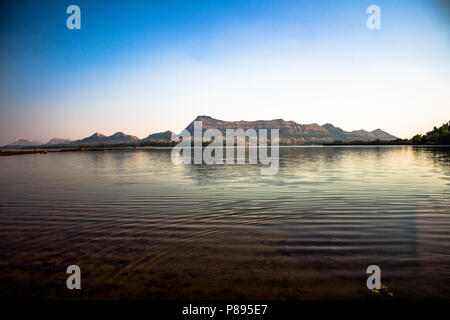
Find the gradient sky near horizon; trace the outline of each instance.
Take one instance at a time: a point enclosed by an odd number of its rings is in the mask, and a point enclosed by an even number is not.
[[[408,138],[417,133],[423,133],[450,120],[450,7],[447,1],[404,0],[338,1],[170,1],[89,1],[81,0],[59,1],[28,1],[20,0],[0,5],[0,146],[21,138],[46,142],[53,137],[79,139],[97,131],[107,135],[120,131],[143,138],[151,133],[168,130],[180,131],[198,115],[207,115],[224,120],[253,120],[282,118],[300,123],[331,123],[345,130],[372,130],[380,128],[399,137]],[[67,30],[66,25],[66,7],[75,3],[81,7],[81,30]],[[376,3],[381,9],[381,30],[366,29],[367,7]]]

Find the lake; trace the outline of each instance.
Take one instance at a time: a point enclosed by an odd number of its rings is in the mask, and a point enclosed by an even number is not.
[[[390,298],[370,291],[366,288],[367,266],[374,264],[381,268],[381,280],[397,299],[450,298],[450,148],[399,146],[332,146],[326,147],[280,147],[280,166],[277,175],[261,176],[258,165],[179,165],[172,163],[169,149],[148,149],[84,152],[68,152],[0,157],[0,297],[59,299],[349,299]],[[81,267],[82,290],[68,290],[66,268],[74,264]]]

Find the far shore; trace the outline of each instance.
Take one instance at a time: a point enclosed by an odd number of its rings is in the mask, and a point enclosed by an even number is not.
[[[128,150],[141,149],[156,148],[154,147],[106,147],[104,148],[94,147],[92,148],[78,148],[56,149],[42,149],[28,150],[30,149],[24,150],[0,150],[0,156],[24,155],[29,154],[44,154],[58,152],[79,152],[96,151],[100,151],[123,150]]]
[[[21,149],[11,150],[0,150],[0,156],[12,156],[16,155],[39,154],[43,154],[59,152],[77,152],[108,151],[131,150],[159,149],[170,149],[174,146],[167,145],[169,146],[136,146],[102,147],[84,147],[72,148],[50,149],[27,149],[19,150]],[[385,143],[387,144],[377,143],[354,143],[329,143],[319,144],[311,145],[313,144],[295,145],[280,145],[280,147],[308,147],[314,146],[318,147],[325,146],[323,147],[356,146],[403,146],[426,147],[450,147],[450,145],[428,144],[423,145],[401,144]]]

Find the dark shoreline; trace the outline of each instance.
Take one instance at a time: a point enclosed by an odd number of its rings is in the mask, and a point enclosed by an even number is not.
[[[96,147],[98,148],[82,148],[60,149],[50,149],[28,150],[0,150],[0,156],[24,155],[29,154],[44,154],[58,152],[79,152],[98,151],[102,151],[125,150],[133,150],[138,148],[132,147],[118,147],[104,148],[100,148]],[[138,149],[142,149],[153,148],[155,147],[141,147]]]

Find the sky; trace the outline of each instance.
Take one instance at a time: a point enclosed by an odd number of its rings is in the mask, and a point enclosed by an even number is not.
[[[143,138],[152,133],[170,130],[181,131],[198,115],[207,115],[223,120],[252,120],[285,119],[302,123],[331,123],[348,131],[361,129],[372,130],[380,128],[400,138],[408,138],[417,133],[423,133],[450,120],[450,7],[447,1],[439,0],[303,1],[299,0],[253,1],[170,1],[86,1],[82,0],[36,1],[17,0],[0,6],[0,146],[21,138],[45,142],[54,137],[77,139],[99,132],[108,135],[121,131]],[[370,30],[366,27],[367,7],[374,4],[381,8],[381,30]],[[67,6],[77,4],[81,10],[81,30],[66,28]]]

